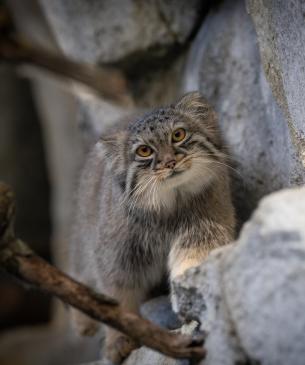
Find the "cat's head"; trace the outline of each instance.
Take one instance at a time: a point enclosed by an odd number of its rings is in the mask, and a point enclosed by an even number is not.
[[[101,141],[105,151],[108,164],[127,198],[125,203],[144,209],[151,209],[157,211],[163,209],[171,209],[177,205],[177,199],[187,199],[201,192],[218,177],[223,168],[224,156],[222,149],[220,135],[214,110],[198,92],[193,92],[185,95],[175,104],[168,107],[158,109],[129,124],[128,128],[112,135],[103,137]]]

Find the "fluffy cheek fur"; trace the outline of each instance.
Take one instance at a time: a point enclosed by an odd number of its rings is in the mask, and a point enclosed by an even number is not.
[[[163,189],[166,194],[170,190],[178,191],[182,193],[182,197],[188,198],[193,195],[200,193],[203,189],[209,185],[215,176],[215,173],[213,169],[213,161],[207,157],[199,154],[199,155],[183,160],[181,164],[177,165],[177,170],[183,172],[178,175],[168,179],[164,179]]]
[[[150,210],[159,211],[162,209],[171,210],[176,207],[179,192],[179,199],[187,199],[201,192],[204,188],[208,186],[215,177],[215,171],[213,167],[213,160],[201,154],[191,157],[187,157],[176,165],[176,171],[180,173],[171,177],[171,172],[167,169],[158,171],[154,171],[149,169],[137,172],[137,183],[131,194],[131,205]]]

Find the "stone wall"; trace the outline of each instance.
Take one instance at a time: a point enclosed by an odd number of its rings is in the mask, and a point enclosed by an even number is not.
[[[19,29],[31,39],[80,61],[117,66],[123,70],[131,86],[130,92],[135,108],[127,110],[91,96],[86,98],[75,90],[73,96],[49,78],[41,76],[33,81],[34,93],[44,129],[53,193],[54,248],[59,265],[65,268],[65,257],[62,253],[71,214],[71,193],[84,153],[108,124],[129,113],[170,102],[186,91],[200,90],[216,108],[225,140],[232,154],[232,174],[234,198],[241,228],[259,204],[258,210],[244,226],[237,241],[224,249],[216,251],[200,268],[189,271],[175,286],[181,317],[190,312],[197,318],[208,335],[206,345],[208,353],[205,363],[211,365],[243,363],[280,364],[301,364],[304,357],[304,316],[301,311],[305,304],[303,292],[305,257],[304,252],[305,190],[292,188],[305,184],[304,102],[305,84],[304,51],[305,47],[304,6],[301,1],[225,0],[217,2],[186,1],[95,1],[31,0],[26,3],[12,0],[8,3],[15,16]],[[178,363],[143,348],[133,353],[127,364],[173,364]],[[94,350],[90,356],[79,357],[79,361],[93,360]],[[160,298],[160,307],[156,306],[150,311],[157,314],[163,303]],[[271,195],[259,203],[266,195],[286,188],[291,188]]]
[[[184,78],[184,90],[194,90],[199,89],[214,105],[219,114],[219,119],[226,141],[232,152],[237,172],[232,174],[236,182],[234,186],[237,206],[242,220],[247,219],[261,197],[273,191],[286,187],[302,184],[305,178],[303,162],[299,144],[291,131],[291,122],[297,130],[297,121],[292,122],[287,117],[276,96],[273,92],[273,86],[266,80],[266,76],[260,60],[259,44],[253,22],[246,10],[246,6],[242,0],[234,1],[226,0],[220,6],[209,14],[192,45],[188,56]],[[302,136],[302,123],[299,123],[298,135]],[[298,43],[290,42],[291,47],[300,48]],[[300,55],[299,63],[303,62]],[[296,29],[302,29],[296,24]]]

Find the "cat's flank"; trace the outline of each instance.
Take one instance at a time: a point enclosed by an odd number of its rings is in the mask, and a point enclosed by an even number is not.
[[[126,121],[108,131],[94,147],[83,170],[77,196],[76,218],[71,251],[71,275],[93,287],[97,290],[118,299],[126,310],[136,312],[150,290],[161,282],[164,277],[175,278],[189,268],[199,265],[213,248],[229,243],[233,237],[235,224],[234,211],[231,201],[226,151],[223,147],[215,112],[199,93],[193,92],[186,95],[174,105],[158,109],[131,122]],[[113,329],[106,329],[106,355],[113,363],[120,363],[136,345],[131,340]],[[91,334],[97,324],[77,311],[73,311],[73,319],[82,333]]]

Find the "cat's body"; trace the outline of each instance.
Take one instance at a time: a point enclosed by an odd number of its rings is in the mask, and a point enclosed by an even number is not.
[[[75,222],[71,266],[71,274],[100,291],[116,298],[129,310],[136,311],[151,289],[160,283],[167,276],[173,278],[181,274],[188,268],[200,264],[211,249],[230,242],[233,238],[234,226],[234,210],[231,203],[229,179],[225,156],[214,112],[202,97],[197,93],[187,95],[174,106],[157,110],[134,122],[121,124],[95,145],[83,170],[78,193],[77,218]],[[133,344],[117,332],[110,330],[107,336],[107,356],[118,363],[130,350]],[[84,326],[83,331],[90,332],[90,322],[76,312],[74,319]]]

